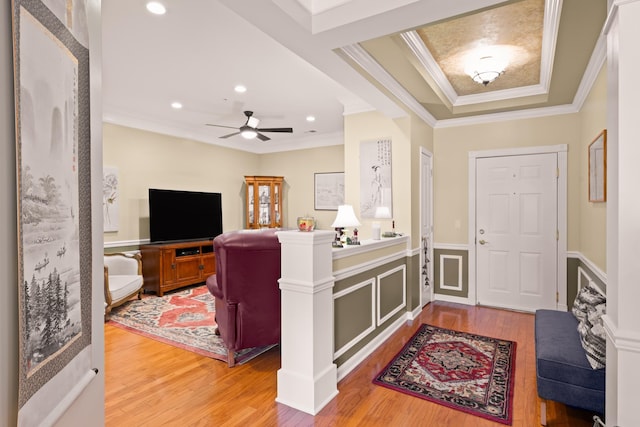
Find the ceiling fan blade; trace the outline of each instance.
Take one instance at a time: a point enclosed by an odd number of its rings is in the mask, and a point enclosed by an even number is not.
[[[264,132],[275,132],[292,133],[294,129],[290,128],[256,128],[257,131]]]
[[[219,127],[233,129],[238,129],[237,127],[227,126],[212,124],[205,124],[208,126]]]
[[[261,134],[262,133],[257,133],[257,138],[264,142],[270,140],[270,138],[265,135]]]
[[[222,136],[218,137],[221,139],[223,139],[228,138],[233,136],[241,134],[239,133],[241,132],[236,132],[234,133],[229,134]]]

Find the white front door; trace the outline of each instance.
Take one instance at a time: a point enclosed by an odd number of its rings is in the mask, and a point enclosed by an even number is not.
[[[423,307],[432,300],[433,284],[433,265],[432,261],[433,255],[433,224],[432,181],[432,155],[423,148],[420,153],[420,160],[421,174],[420,172],[421,210],[420,212],[421,218],[420,224],[421,228],[421,251],[420,255],[421,271],[421,302]]]
[[[557,299],[557,211],[557,186],[558,162],[556,153],[480,158],[476,159],[476,262],[477,298],[478,304],[530,311],[542,308],[556,309]]]

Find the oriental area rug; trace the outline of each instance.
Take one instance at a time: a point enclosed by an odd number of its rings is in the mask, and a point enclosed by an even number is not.
[[[150,296],[145,296],[140,300],[133,300],[112,310],[109,321],[111,325],[122,328],[140,335],[211,358],[227,362],[227,350],[220,336],[215,334],[216,327],[214,297],[209,292],[205,285],[201,285],[166,294],[162,297]],[[246,349],[236,352],[236,365],[244,363],[272,348],[273,346]]]
[[[372,383],[503,424],[511,425],[516,346],[515,342],[466,333],[423,324],[395,358],[374,379]]]

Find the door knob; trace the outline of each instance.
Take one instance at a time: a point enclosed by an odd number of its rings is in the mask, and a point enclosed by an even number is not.
[[[482,245],[485,245],[487,242],[488,244],[488,242],[482,239],[478,241],[480,242],[479,243]]]

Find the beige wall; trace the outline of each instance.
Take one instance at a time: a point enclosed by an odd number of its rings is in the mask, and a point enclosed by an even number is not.
[[[606,126],[606,79],[606,67],[603,67],[594,85],[579,114],[580,118],[580,177],[579,200],[580,219],[579,228],[579,251],[589,260],[602,270],[606,272],[606,203],[593,203],[588,201],[589,172],[588,167],[588,146]]]
[[[345,116],[345,166],[346,204],[353,204],[354,210],[362,225],[359,229],[361,238],[366,239],[371,238],[371,229],[372,219],[365,219],[360,216],[360,162],[359,151],[361,142],[385,138],[391,138],[392,144],[392,213],[397,232],[412,233],[411,210],[411,140],[411,124],[409,118],[394,120],[388,118],[377,112],[362,113]],[[381,221],[383,231],[389,231],[391,227],[391,220]]]
[[[266,154],[260,156],[259,175],[282,175],[285,179],[284,189],[283,226],[288,227],[296,227],[296,220],[298,216],[312,215],[316,220],[318,229],[330,229],[336,215],[336,211],[314,210],[314,174],[322,172],[344,172],[344,147],[343,144],[318,148]]]
[[[154,188],[212,192],[222,192],[223,210],[223,230],[232,230],[244,227],[244,198],[243,189],[244,175],[253,175],[259,173],[259,155],[174,137],[111,124],[105,124],[103,134],[104,138],[103,153],[105,166],[118,167],[120,192],[119,207],[119,232],[104,233],[105,242],[148,239],[149,235],[148,188]]]
[[[520,147],[540,146],[564,144],[568,144],[568,250],[579,250],[579,179],[581,146],[578,114],[566,114],[557,116],[481,124],[448,128],[435,128],[434,178],[434,239],[436,243],[459,244],[468,244],[468,155],[470,151],[476,151]]]
[[[315,172],[336,172],[344,170],[343,145],[260,155],[170,136],[111,124],[104,124],[104,165],[118,167],[120,189],[119,208],[119,232],[104,233],[105,242],[135,241],[149,238],[148,219],[148,188],[159,188],[196,191],[221,192],[223,202],[223,227],[225,231],[244,228],[244,175],[276,175],[285,177],[283,215],[284,227],[295,227],[297,216],[309,214],[317,218],[322,228],[328,229],[335,216],[335,211],[314,211],[313,186]]]

